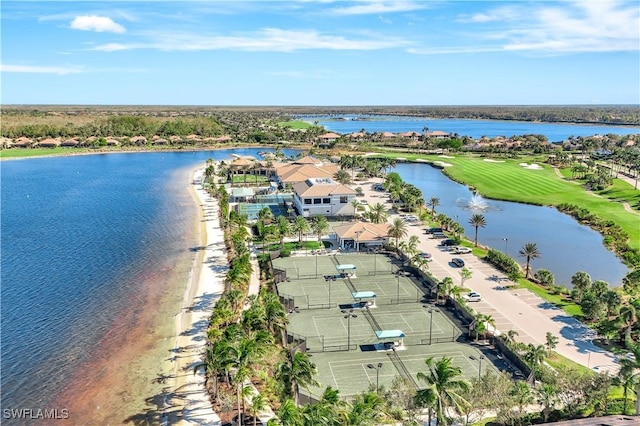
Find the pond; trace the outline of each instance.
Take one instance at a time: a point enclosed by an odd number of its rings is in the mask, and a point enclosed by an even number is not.
[[[437,168],[425,164],[399,163],[394,171],[398,172],[404,181],[412,184],[421,189],[425,200],[435,197],[440,198],[440,206],[436,207],[437,213],[443,213],[457,221],[465,228],[465,234],[472,240],[476,229],[467,222],[474,213],[481,213],[486,218],[486,228],[479,228],[478,235],[479,244],[505,252],[521,264],[526,260],[517,254],[526,243],[534,242],[542,255],[531,262],[533,270],[548,269],[554,274],[557,283],[570,288],[571,277],[578,271],[585,271],[595,280],[605,280],[613,286],[619,286],[623,277],[629,272],[628,268],[612,253],[604,247],[602,237],[598,232],[580,224],[571,217],[551,207],[536,206],[511,202],[477,199],[473,200],[474,194],[465,186],[451,180]],[[482,211],[470,209],[469,204],[472,200],[476,203],[487,203]]]

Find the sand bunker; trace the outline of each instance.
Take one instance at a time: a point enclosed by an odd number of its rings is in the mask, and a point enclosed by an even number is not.
[[[455,158],[454,156],[440,155],[437,157],[443,158],[447,158],[451,159]]]
[[[448,167],[452,166],[452,164],[440,161],[435,161],[434,164],[438,166],[444,167]]]
[[[502,160],[486,159],[482,160],[486,162],[497,163],[503,163],[506,161]]]
[[[520,163],[519,165],[524,168],[532,170],[540,170],[544,168],[539,165],[534,163],[530,164],[526,163]]]

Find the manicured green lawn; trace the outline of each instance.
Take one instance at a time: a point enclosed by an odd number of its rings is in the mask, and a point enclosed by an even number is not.
[[[519,279],[516,287],[510,287],[514,289],[521,288],[526,288],[546,301],[552,303],[569,314],[579,319],[582,317],[582,312],[580,306],[573,302],[567,299],[561,294],[554,294],[549,290],[542,287],[525,279]]]
[[[88,148],[65,148],[60,147],[56,148],[44,148],[22,149],[6,149],[0,150],[0,158],[20,158],[41,156],[52,155],[73,154],[90,152],[92,150]]]
[[[286,127],[294,129],[306,129],[312,127],[313,125],[309,123],[303,121],[297,120],[293,121],[290,121],[277,123],[282,127]]]
[[[615,180],[613,186],[599,194],[586,191],[582,186],[558,177],[551,166],[541,163],[542,158],[537,157],[541,170],[533,170],[520,166],[520,163],[530,163],[535,157],[498,160],[503,162],[490,162],[478,157],[469,155],[455,155],[455,158],[444,158],[433,155],[418,155],[405,153],[383,154],[390,157],[402,157],[412,160],[419,158],[435,161],[443,161],[453,165],[445,168],[444,172],[454,180],[471,185],[484,196],[489,198],[540,205],[557,205],[563,203],[574,204],[586,209],[600,217],[610,219],[623,228],[630,235],[630,247],[640,248],[640,214],[626,212],[621,202],[612,202],[606,198],[628,202],[633,206],[637,206],[640,201],[640,191],[636,191],[626,182]],[[429,193],[423,195],[429,198]]]

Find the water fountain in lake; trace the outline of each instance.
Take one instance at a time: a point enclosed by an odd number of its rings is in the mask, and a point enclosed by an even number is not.
[[[470,199],[460,198],[456,201],[456,205],[466,210],[478,211],[483,212],[489,210],[495,210],[499,208],[490,204],[479,194],[476,191]]]

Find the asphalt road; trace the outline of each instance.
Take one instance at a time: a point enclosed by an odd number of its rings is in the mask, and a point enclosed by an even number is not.
[[[465,287],[482,295],[482,301],[468,303],[472,308],[481,313],[492,316],[497,330],[504,333],[514,329],[518,334],[515,340],[536,345],[546,343],[546,333],[551,332],[560,339],[555,351],[580,364],[596,371],[606,371],[615,372],[618,368],[615,355],[600,348],[590,341],[596,337],[595,332],[580,322],[526,289],[511,289],[507,287],[511,282],[500,272],[471,254],[453,254],[442,250],[437,246],[441,240],[435,239],[425,232],[426,227],[417,221],[408,225],[408,238],[413,234],[420,238],[419,249],[432,254],[432,261],[429,265],[430,272],[440,280],[450,275],[456,284],[461,285],[459,269],[450,262],[453,257],[461,257],[465,262],[465,266],[473,272],[472,278],[463,283]],[[364,194],[359,200],[365,199],[371,205],[381,202],[391,208],[386,192],[374,191],[371,186],[380,179],[356,182],[351,186],[363,188]],[[394,214],[389,217],[390,222],[399,215]]]

